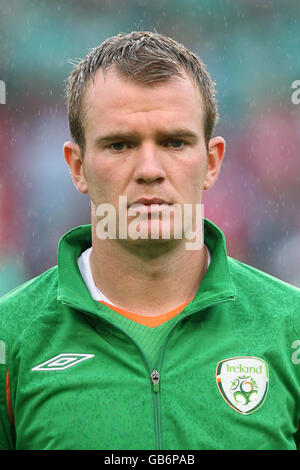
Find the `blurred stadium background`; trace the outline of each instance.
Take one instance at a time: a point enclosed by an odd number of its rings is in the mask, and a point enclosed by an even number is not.
[[[202,58],[216,84],[220,118],[215,134],[222,135],[227,143],[227,150],[220,177],[216,185],[204,195],[205,215],[220,226],[226,235],[228,254],[300,288],[300,106],[292,103],[292,82],[300,78],[300,6],[298,1],[212,0],[84,0],[27,0],[6,2],[0,0],[0,79],[6,83],[6,104],[0,105],[0,295],[56,264],[57,244],[63,233],[77,225],[91,222],[88,197],[78,193],[73,185],[63,155],[63,143],[70,138],[64,101],[65,80],[72,68],[68,60],[80,58],[110,35],[133,30],[154,30],[172,37],[188,46]]]

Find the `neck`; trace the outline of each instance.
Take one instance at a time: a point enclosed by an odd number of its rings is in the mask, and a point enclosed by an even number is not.
[[[186,250],[184,240],[164,241],[160,240],[141,240],[137,243],[125,240],[98,240],[93,227],[92,232],[92,250],[90,258],[91,269],[95,284],[112,303],[121,308],[140,315],[157,316],[172,310],[192,299],[195,295],[207,269],[207,253],[204,245],[200,250],[192,251]]]

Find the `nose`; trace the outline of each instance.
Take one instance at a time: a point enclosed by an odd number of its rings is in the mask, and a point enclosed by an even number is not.
[[[161,161],[161,156],[158,148],[154,144],[150,143],[146,144],[141,146],[138,152],[134,174],[135,180],[140,184],[145,183],[162,182],[166,178],[166,174]]]

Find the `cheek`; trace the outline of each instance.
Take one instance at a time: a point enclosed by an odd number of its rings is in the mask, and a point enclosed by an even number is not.
[[[107,173],[104,169],[95,164],[95,162],[91,163],[89,160],[84,167],[84,173],[88,188],[89,197],[94,204],[99,203],[99,199],[101,199],[105,195],[106,189],[109,185],[109,179]]]
[[[189,188],[190,193],[193,200],[197,203],[201,203],[204,187],[204,183],[206,176],[207,169],[205,164],[200,165],[199,161],[194,165],[189,168],[189,173],[187,177],[187,183],[186,183]]]
[[[101,203],[115,203],[121,191],[121,184],[125,177],[117,166],[110,163],[105,163],[101,162],[101,164],[94,159],[92,164],[88,164],[85,169],[85,172],[89,195],[93,203],[98,205]]]
[[[189,160],[186,160],[185,164],[182,166],[181,171],[181,175],[185,174],[185,179],[193,184],[193,183],[202,182],[205,178],[207,170],[207,164],[205,159],[203,157],[202,159],[198,158],[193,158]]]

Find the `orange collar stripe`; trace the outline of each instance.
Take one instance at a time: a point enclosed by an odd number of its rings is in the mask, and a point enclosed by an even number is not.
[[[152,317],[152,316],[139,315],[118,307],[116,307],[104,301],[98,301],[105,305],[113,310],[130,319],[145,326],[151,327],[155,327],[169,320],[181,312],[192,299],[191,299],[186,302],[180,306],[173,310],[161,315]]]

